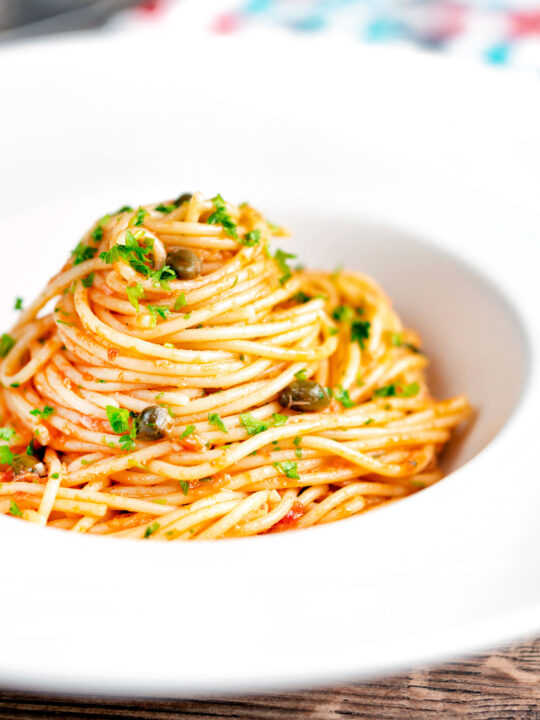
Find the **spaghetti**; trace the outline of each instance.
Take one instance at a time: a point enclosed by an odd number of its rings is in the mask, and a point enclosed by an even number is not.
[[[291,269],[292,254],[270,250],[270,241],[285,234],[249,205],[226,204],[219,195],[209,201],[196,192],[169,203],[121,209],[100,219],[74,250],[69,260],[1,341],[0,511],[35,523],[82,533],[165,540],[207,539],[253,535],[332,522],[411,494],[441,478],[436,459],[454,427],[471,413],[464,396],[435,402],[423,376],[427,362],[415,333],[403,328],[387,297],[370,277],[351,271],[327,273]]]

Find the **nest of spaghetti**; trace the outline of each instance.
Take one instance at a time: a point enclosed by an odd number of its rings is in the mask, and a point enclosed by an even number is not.
[[[323,524],[346,518],[406,496],[441,479],[437,458],[455,427],[472,413],[464,395],[437,402],[430,394],[425,375],[427,360],[416,333],[403,327],[387,296],[371,278],[354,271],[319,272],[291,268],[295,256],[274,246],[288,234],[248,204],[235,205],[194,192],[173,201],[120,210],[102,217],[76,246],[66,264],[31,305],[21,310],[18,324],[1,338],[0,512],[35,523],[81,533],[164,541],[250,536]]]

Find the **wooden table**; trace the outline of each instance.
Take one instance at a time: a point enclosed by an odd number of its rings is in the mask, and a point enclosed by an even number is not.
[[[370,720],[430,720],[472,718],[479,720],[540,720],[540,639],[465,661],[451,663],[432,669],[418,669],[410,673],[389,679],[328,689],[281,694],[277,693],[253,696],[236,696],[227,698],[152,701],[111,699],[67,699],[56,696],[37,696],[23,693],[0,691],[0,719],[76,720],[106,720],[128,718],[132,720],[228,720],[232,718],[250,720],[335,720],[360,718]]]

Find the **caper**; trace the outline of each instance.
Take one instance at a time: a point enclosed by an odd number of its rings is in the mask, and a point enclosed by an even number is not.
[[[167,255],[166,264],[172,268],[179,279],[191,279],[201,275],[202,263],[200,257],[195,253],[189,249],[185,248],[178,248]]]
[[[137,430],[137,437],[141,439],[150,441],[163,438],[170,424],[170,419],[167,409],[163,407],[154,405],[144,408],[140,414],[138,419]]]
[[[192,193],[184,193],[178,197],[174,202],[175,207],[179,207],[184,203],[190,201],[192,197]]]
[[[24,455],[18,456],[14,459],[12,467],[15,475],[21,475],[32,472],[35,472],[35,466],[39,464],[40,462],[36,457],[25,454]]]
[[[330,404],[330,398],[326,390],[319,384],[314,381],[299,378],[282,390],[278,398],[278,402],[282,407],[301,412],[315,412],[323,410]]]

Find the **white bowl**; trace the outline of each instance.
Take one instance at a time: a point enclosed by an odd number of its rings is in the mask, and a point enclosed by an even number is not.
[[[50,690],[160,696],[281,688],[363,678],[475,650],[540,630],[538,431],[539,424],[538,309],[540,110],[536,85],[529,80],[404,51],[372,49],[262,34],[228,41],[190,36],[186,34],[144,35],[98,41],[91,38],[23,45],[0,52],[3,85],[2,148],[2,324],[8,327],[13,297],[35,295],[95,217],[116,206],[164,198],[195,188],[241,200],[245,197],[294,230],[292,245],[308,264],[331,268],[341,262],[372,274],[388,291],[406,322],[420,331],[433,362],[433,386],[442,396],[466,391],[479,412],[472,427],[454,442],[444,459],[450,474],[439,484],[389,507],[346,521],[301,532],[210,543],[162,544],[79,537],[0,517],[0,540],[3,546],[0,606],[5,619],[0,656],[1,684]]]

